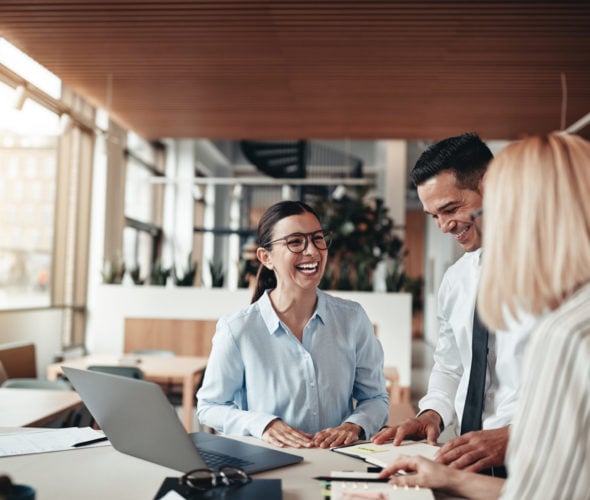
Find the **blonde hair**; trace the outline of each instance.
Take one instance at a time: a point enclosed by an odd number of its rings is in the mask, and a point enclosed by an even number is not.
[[[520,311],[537,315],[548,309],[553,309],[582,285],[590,280],[590,143],[577,136],[560,133],[552,133],[546,136],[527,138],[506,147],[490,164],[484,182],[484,195],[483,262],[478,301],[481,318],[492,329],[506,328],[505,313],[509,312],[515,318]]]

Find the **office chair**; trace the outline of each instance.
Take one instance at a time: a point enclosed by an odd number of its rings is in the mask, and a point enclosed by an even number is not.
[[[104,365],[92,365],[87,367],[88,370],[111,374],[126,377],[138,379],[144,379],[143,371],[139,368],[134,366],[105,365]]]
[[[182,385],[175,384],[170,380],[166,380],[162,379],[162,381],[155,381],[159,384],[169,400],[174,406],[178,406],[182,404]],[[177,356],[174,351],[166,349],[136,349],[130,352],[134,355],[150,356],[173,357]]]
[[[8,376],[1,361],[0,362],[0,386],[6,379],[7,381]]]
[[[165,349],[136,349],[130,353],[136,355],[155,356],[173,357],[176,355],[174,351]]]

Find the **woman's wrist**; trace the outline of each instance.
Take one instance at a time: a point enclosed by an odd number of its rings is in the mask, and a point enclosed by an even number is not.
[[[359,440],[360,439],[364,439],[364,430],[360,425],[350,422],[345,422],[340,426],[343,428],[348,431],[355,432]]]

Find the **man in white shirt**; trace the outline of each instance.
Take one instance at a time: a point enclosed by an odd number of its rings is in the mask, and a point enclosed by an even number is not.
[[[451,234],[466,252],[445,274],[439,290],[438,303],[438,314],[440,329],[427,393],[419,403],[419,415],[394,427],[382,429],[372,440],[379,443],[392,439],[399,445],[404,438],[425,438],[434,445],[440,434],[457,416],[459,429],[463,418],[471,369],[474,314],[480,270],[481,246],[481,231],[482,181],[492,153],[476,134],[465,134],[443,140],[428,148],[418,160],[410,175],[417,188],[425,213],[433,218],[442,232]],[[437,460],[457,468],[500,475],[505,475],[503,467],[508,438],[508,428],[512,420],[521,380],[522,359],[531,328],[531,322],[527,322],[507,333],[501,332],[488,332],[481,430],[472,431],[450,440],[439,451]]]

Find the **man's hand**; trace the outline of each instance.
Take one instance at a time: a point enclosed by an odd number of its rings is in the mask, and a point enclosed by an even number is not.
[[[381,444],[392,439],[395,446],[400,445],[404,439],[426,439],[429,444],[435,445],[440,434],[441,418],[438,413],[432,410],[427,410],[417,417],[407,419],[398,425],[393,427],[388,427],[381,430],[372,438],[372,443]]]
[[[504,464],[508,440],[508,426],[498,429],[470,432],[449,441],[439,450],[436,457],[436,461],[457,469],[463,469],[467,471],[475,472],[495,466],[500,466]]]
[[[352,444],[359,439],[362,429],[359,425],[349,422],[343,422],[339,427],[325,429],[318,432],[313,436],[313,444],[318,447],[323,448],[333,447]]]
[[[269,423],[263,432],[262,439],[267,442],[280,447],[290,446],[297,448],[310,448],[314,446],[312,442],[312,435],[299,430],[289,425],[277,418]]]

